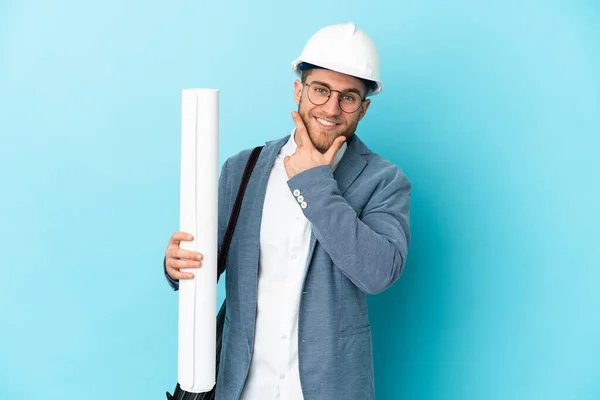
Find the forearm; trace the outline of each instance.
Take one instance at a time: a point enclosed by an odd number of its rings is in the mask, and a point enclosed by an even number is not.
[[[313,231],[317,239],[330,256],[334,264],[356,285],[362,290],[370,294],[379,293],[393,284],[400,275],[405,263],[409,237],[408,224],[408,201],[410,190],[410,184],[406,178],[400,175],[381,191],[373,195],[366,205],[361,219],[340,192],[330,166],[311,168],[287,181],[291,191],[298,189],[307,204],[303,211],[307,219],[311,222]]]

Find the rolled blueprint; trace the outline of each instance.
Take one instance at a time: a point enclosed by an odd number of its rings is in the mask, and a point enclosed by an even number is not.
[[[198,269],[185,269],[196,276],[190,280],[180,280],[179,287],[178,382],[185,391],[197,393],[210,391],[215,386],[217,273],[218,173],[218,106],[219,94],[218,90],[202,89],[182,89],[181,177],[180,194],[180,230],[194,235],[194,241],[182,241],[180,247],[187,250],[196,251],[203,253],[202,267]]]

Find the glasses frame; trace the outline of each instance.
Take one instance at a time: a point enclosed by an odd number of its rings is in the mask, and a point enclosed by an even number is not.
[[[310,97],[309,93],[307,93],[307,97],[310,102],[314,105],[318,106],[326,104],[331,98],[332,91],[339,93],[338,100],[338,105],[342,111],[348,114],[352,114],[356,112],[361,108],[362,104],[367,98],[360,95],[360,94],[353,91],[351,92],[357,94],[361,100],[358,106],[355,110],[350,112],[343,109],[341,102],[342,95],[345,94],[341,91],[332,89],[318,82],[307,83],[305,82],[300,82],[305,86],[309,88],[314,84],[321,86],[325,86],[329,90],[329,94],[326,101],[320,104],[315,103]]]

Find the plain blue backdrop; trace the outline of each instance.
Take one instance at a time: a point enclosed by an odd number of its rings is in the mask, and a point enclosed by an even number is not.
[[[294,126],[289,113],[294,109],[291,64],[313,32],[328,24],[354,21],[375,39],[381,55],[384,92],[375,98],[357,133],[371,149],[399,165],[412,180],[412,241],[406,270],[395,287],[369,299],[373,330],[376,398],[380,400],[600,399],[600,184],[600,4],[596,1],[359,1],[81,1],[1,0],[0,11],[0,235],[2,275],[0,295],[0,399],[161,399],[177,380],[177,297],[163,279],[161,262],[169,236],[178,229],[181,87],[207,87],[221,89],[220,163],[238,151],[290,133]]]

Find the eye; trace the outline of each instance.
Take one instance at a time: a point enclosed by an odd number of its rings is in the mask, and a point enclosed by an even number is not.
[[[356,94],[351,94],[347,93],[343,95],[343,101],[349,103],[354,103],[358,101],[358,96],[354,95]]]
[[[316,93],[323,95],[327,95],[328,94],[328,90],[326,88],[320,87],[315,87],[314,89]]]

